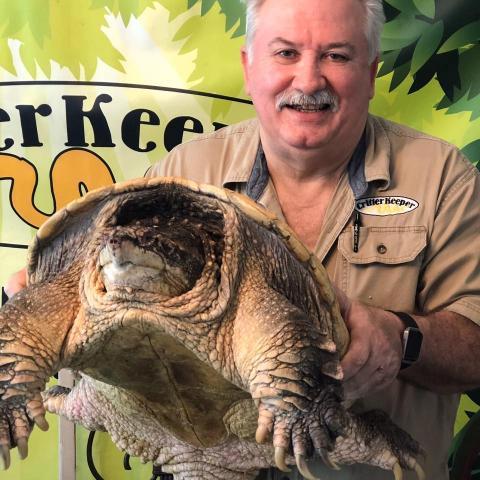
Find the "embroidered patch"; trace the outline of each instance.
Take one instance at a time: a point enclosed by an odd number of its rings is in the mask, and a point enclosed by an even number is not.
[[[355,203],[355,210],[363,214],[369,215],[384,216],[407,213],[416,209],[420,205],[417,201],[407,197],[395,196],[387,196],[383,197],[371,197],[359,199]]]

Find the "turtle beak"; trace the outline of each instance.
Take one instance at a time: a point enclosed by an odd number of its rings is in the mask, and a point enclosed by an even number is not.
[[[101,251],[99,257],[99,263],[102,268],[112,263],[117,268],[125,268],[129,265],[135,265],[141,267],[146,267],[163,271],[165,268],[165,263],[161,255],[150,251],[145,250],[137,246],[129,239],[112,235],[107,240],[104,247]]]

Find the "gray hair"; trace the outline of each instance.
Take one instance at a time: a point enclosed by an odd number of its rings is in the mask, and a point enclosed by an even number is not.
[[[383,27],[385,21],[385,17],[383,9],[382,0],[359,0],[364,4],[366,11],[366,18],[365,33],[368,45],[369,60],[371,63],[380,52],[380,38]],[[246,47],[251,57],[251,47],[255,32],[258,12],[265,0],[243,0],[247,7],[246,14]]]

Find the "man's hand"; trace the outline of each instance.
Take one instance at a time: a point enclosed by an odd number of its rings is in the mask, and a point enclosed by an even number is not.
[[[344,393],[347,401],[353,401],[375,391],[382,389],[390,384],[397,376],[400,368],[402,353],[402,345],[401,336],[405,327],[399,318],[394,314],[375,307],[369,306],[358,301],[350,301],[344,293],[337,290],[337,295],[340,305],[341,312],[350,333],[350,346],[341,362],[344,373]]]
[[[11,297],[19,291],[26,287],[27,280],[26,275],[26,268],[24,268],[11,275],[7,281],[6,285],[4,286],[4,290],[6,294],[9,298]]]

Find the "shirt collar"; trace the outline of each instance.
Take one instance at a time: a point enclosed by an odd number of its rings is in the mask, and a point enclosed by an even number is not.
[[[355,149],[347,168],[350,186],[356,199],[363,197],[367,194],[370,184],[375,183],[380,191],[387,189],[390,183],[389,165],[390,161],[390,143],[381,123],[377,117],[369,114],[365,129],[360,140]],[[225,188],[235,189],[236,185],[244,183],[242,191],[256,201],[261,197],[269,181],[269,174],[265,155],[260,140],[258,123],[256,119],[247,123],[245,139],[245,150],[240,144],[235,154],[235,158],[227,172],[223,184]]]
[[[378,117],[369,114],[366,127],[366,136],[367,138],[364,165],[365,179],[368,184],[375,184],[379,191],[387,190],[390,185],[390,171],[391,145],[388,136],[382,123]]]

